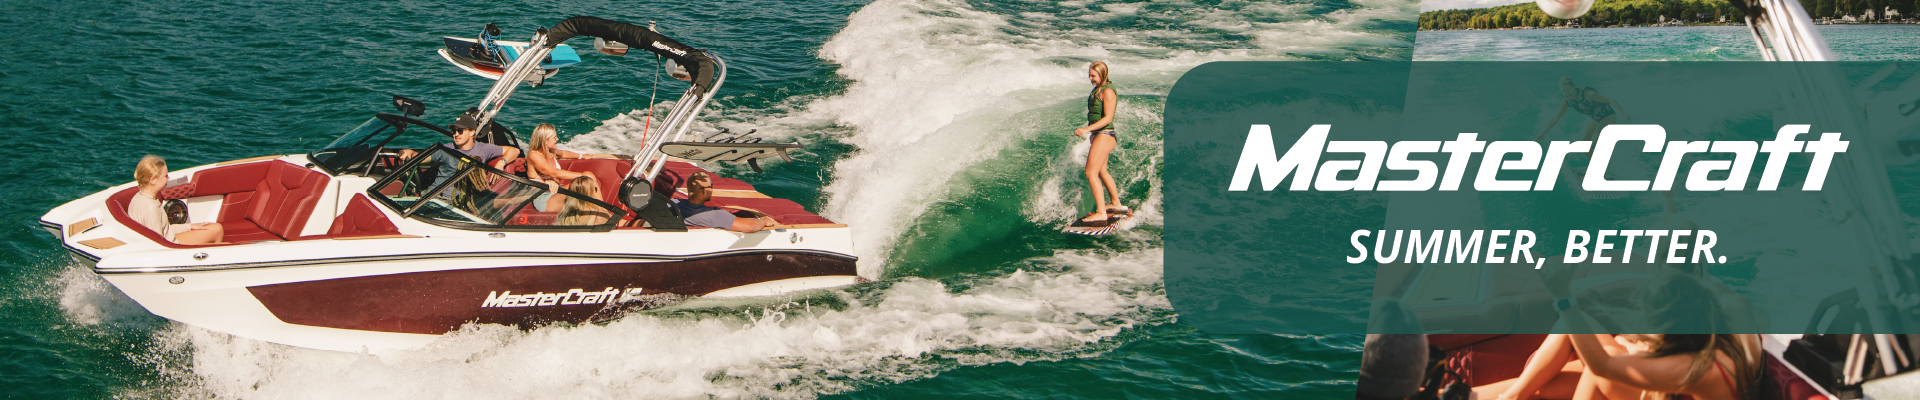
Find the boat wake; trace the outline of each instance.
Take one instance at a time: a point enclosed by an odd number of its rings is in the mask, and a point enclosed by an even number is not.
[[[155,360],[192,360],[172,371],[183,384],[181,397],[442,398],[682,397],[801,398],[928,377],[960,366],[1062,359],[1096,353],[1119,345],[1113,339],[1134,327],[1167,322],[1173,317],[1160,283],[1161,252],[1152,250],[1115,255],[1091,251],[1069,251],[1030,261],[1012,272],[953,284],[916,277],[881,283],[877,287],[815,294],[809,297],[737,307],[722,302],[699,300],[681,307],[632,315],[610,323],[523,331],[496,325],[471,325],[424,349],[371,355],[322,351],[267,344],[176,323],[162,332]]]

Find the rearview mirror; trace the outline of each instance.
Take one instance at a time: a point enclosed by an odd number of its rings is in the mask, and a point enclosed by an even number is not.
[[[393,96],[393,104],[399,112],[412,117],[420,117],[424,112],[424,104],[416,100],[397,95]]]

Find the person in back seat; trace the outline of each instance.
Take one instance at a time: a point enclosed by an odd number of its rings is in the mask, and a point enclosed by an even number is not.
[[[687,225],[694,226],[726,229],[746,233],[753,233],[778,224],[767,217],[750,218],[738,218],[725,209],[705,205],[711,198],[711,180],[706,172],[695,172],[689,176],[686,185],[689,195],[688,199],[672,199],[675,205],[680,211]]]
[[[584,226],[599,225],[607,222],[611,215],[607,210],[595,204],[569,196],[555,196],[563,201],[559,208],[559,224],[565,226]],[[579,179],[573,180],[568,189],[594,199],[601,199],[601,192],[598,184],[592,173],[586,173]]]
[[[166,186],[168,170],[164,160],[158,156],[146,155],[136,167],[135,176],[139,188],[137,194],[128,202],[127,215],[137,223],[158,233],[168,241],[186,245],[216,243],[223,241],[224,230],[220,223],[170,224],[162,203],[155,196]]]
[[[555,208],[546,206],[559,202],[548,203],[552,199],[551,194],[559,189],[560,180],[576,180],[583,175],[591,177],[591,174],[565,170],[560,167],[559,160],[566,159],[606,158],[613,159],[618,157],[606,154],[585,154],[568,151],[557,148],[557,131],[552,124],[543,123],[536,126],[529,143],[527,177],[537,182],[545,183],[550,191],[534,204],[544,211]]]

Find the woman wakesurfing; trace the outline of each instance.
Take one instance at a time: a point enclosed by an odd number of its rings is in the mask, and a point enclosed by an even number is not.
[[[1110,153],[1117,146],[1117,135],[1114,117],[1117,101],[1117,93],[1110,85],[1108,66],[1105,62],[1096,61],[1089,66],[1087,78],[1094,87],[1087,99],[1087,123],[1073,132],[1076,136],[1089,137],[1090,144],[1085,173],[1096,206],[1095,210],[1071,225],[1077,227],[1107,227],[1114,221],[1130,213],[1130,209],[1121,204],[1120,191],[1107,167]]]

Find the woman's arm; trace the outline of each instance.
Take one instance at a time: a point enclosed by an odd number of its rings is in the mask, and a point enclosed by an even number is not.
[[[530,152],[528,155],[530,167],[528,171],[536,171],[541,175],[557,180],[562,179],[573,179],[583,175],[580,173],[566,170],[555,167],[555,160],[548,159],[548,155],[538,152]]]
[[[1667,393],[1689,393],[1688,388],[1693,382],[1682,382],[1691,365],[1691,357],[1679,355],[1652,358],[1639,354],[1609,355],[1599,341],[1601,335],[1582,334],[1571,337],[1575,350],[1595,375],[1639,389]],[[1586,319],[1591,318],[1576,310],[1561,311],[1562,318]],[[1586,329],[1580,325],[1596,326],[1588,322],[1569,324],[1576,330]]]
[[[1672,356],[1653,358],[1638,354],[1612,355],[1601,342],[1608,335],[1584,334],[1571,334],[1570,338],[1574,349],[1589,370],[1598,376],[1639,389],[1670,393],[1684,393],[1693,382],[1682,382],[1691,364],[1691,356]],[[1550,271],[1543,271],[1547,276],[1543,280],[1551,297],[1564,300],[1573,296],[1568,288],[1573,275],[1571,266],[1561,265]],[[1557,311],[1571,332],[1600,332],[1600,325],[1582,310],[1577,303],[1573,307]]]

